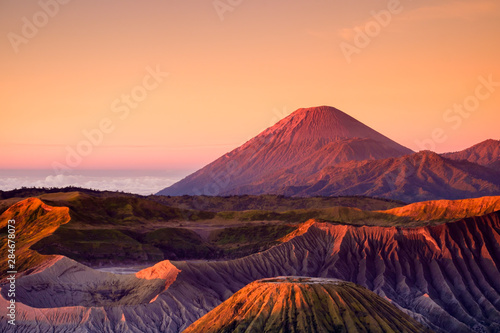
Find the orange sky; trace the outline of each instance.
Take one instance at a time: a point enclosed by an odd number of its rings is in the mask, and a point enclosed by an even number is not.
[[[192,1],[167,0],[123,1],[72,0],[55,8],[56,0],[22,1],[0,0],[0,74],[1,150],[0,169],[51,168],[55,162],[68,166],[68,150],[81,149],[86,155],[69,167],[76,169],[193,169],[200,167],[239,145],[297,108],[322,105],[337,107],[394,140],[414,150],[421,150],[416,141],[428,140],[437,127],[443,130],[433,148],[439,152],[460,150],[488,138],[497,139],[500,120],[500,86],[478,88],[482,97],[477,106],[469,104],[471,112],[455,113],[454,104],[473,103],[481,77],[500,83],[500,4],[495,0],[356,1],[355,6],[344,1],[264,0],[243,1],[230,10],[218,13],[213,5],[228,6],[228,0]],[[122,94],[147,93],[129,112],[123,111]],[[94,138],[98,144],[86,146],[83,131],[97,130],[103,121],[107,132]],[[359,32],[371,28],[368,45],[359,44]],[[358,49],[347,59],[341,48],[346,43]],[[156,83],[147,70],[169,72]],[[381,26],[372,13],[390,10]],[[39,25],[35,33],[24,25],[35,22]],[[45,14],[40,4],[45,3],[52,15]],[[149,89],[142,88],[145,78]]]

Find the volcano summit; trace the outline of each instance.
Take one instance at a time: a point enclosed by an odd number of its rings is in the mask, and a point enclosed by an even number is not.
[[[500,194],[500,169],[491,166],[498,160],[498,149],[481,149],[483,159],[476,158],[469,150],[477,150],[476,146],[461,153],[440,155],[425,151],[416,153],[381,134],[334,107],[322,106],[297,110],[244,144],[214,161],[203,168],[158,193],[160,195],[178,196],[183,195],[209,195],[213,196],[275,194],[291,196],[373,196],[410,202],[443,199],[461,199]]]
[[[349,161],[375,160],[412,154],[411,150],[397,143],[334,107],[322,106],[310,108],[299,109],[239,147],[228,153],[196,172],[158,193],[162,195],[209,195],[248,194],[256,192],[248,187],[259,185],[263,178],[276,178],[277,182],[276,186],[286,184],[279,184],[279,175],[285,172],[297,177],[291,181],[296,183],[326,167]],[[278,187],[273,192],[280,192]]]

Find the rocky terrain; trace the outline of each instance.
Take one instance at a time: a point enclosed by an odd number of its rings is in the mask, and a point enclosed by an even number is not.
[[[354,333],[361,332],[431,332],[422,325],[381,297],[356,284],[334,279],[299,277],[278,277],[276,278],[259,280],[251,283],[236,293],[223,303],[188,327],[183,333],[197,332],[220,333],[245,332],[338,332]]]
[[[56,207],[47,205],[37,198],[29,198],[14,204],[0,216],[0,229],[2,242],[0,248],[1,253],[6,254],[0,261],[0,278],[4,278],[8,269],[7,261],[7,221],[13,219],[17,222],[15,223],[16,261],[16,268],[19,272],[28,271],[33,268],[52,257],[42,256],[37,252],[30,248],[39,241],[49,236],[61,226],[69,222],[71,218],[68,207]]]
[[[0,193],[5,199],[1,200],[0,229],[2,238],[7,236],[6,224],[9,219],[18,217],[20,228],[17,233],[22,245],[18,250],[18,271],[22,272],[39,263],[42,258],[39,254],[52,255],[63,255],[92,267],[135,265],[142,266],[164,260],[214,259],[221,260],[241,257],[264,250],[279,243],[279,239],[294,230],[298,224],[311,218],[373,224],[384,223],[393,218],[395,224],[409,221],[383,213],[374,213],[359,209],[388,209],[402,206],[402,202],[361,197],[317,198],[290,198],[274,196],[212,197],[201,198],[191,197],[143,197],[135,195],[70,188],[66,192],[38,189],[25,189]],[[209,212],[193,209],[201,199]],[[0,272],[0,280],[6,276],[5,270]],[[37,197],[22,197],[38,193]],[[6,265],[6,260],[0,260],[0,265]]]
[[[171,204],[183,207],[190,203],[191,198],[178,199],[164,197],[159,203],[148,198],[132,197],[127,195],[107,193],[105,197],[85,192],[44,193],[37,198],[13,198],[2,200],[0,204],[6,202],[13,204],[0,215],[0,229],[4,238],[7,234],[6,225],[9,219],[15,218],[19,227],[17,237],[20,242],[17,251],[17,269],[21,274],[45,260],[41,255],[63,255],[94,268],[114,266],[143,266],[165,260],[223,260],[243,257],[269,248],[282,242],[283,238],[298,228],[302,222],[312,219],[358,225],[387,226],[422,226],[492,213],[499,208],[499,197],[488,197],[455,201],[430,201],[403,206],[397,202],[361,197],[316,198],[254,197],[232,197],[221,207],[226,198],[210,197],[209,207],[230,210],[212,211],[203,211],[165,206]],[[268,199],[276,204],[276,210],[259,202]],[[242,208],[266,208],[270,210],[231,210]],[[6,268],[6,258],[0,261],[0,266]],[[0,274],[0,280],[6,276],[5,269]],[[294,206],[313,208],[289,209]],[[379,210],[369,210],[370,205]]]
[[[233,260],[164,261],[153,267],[131,275],[116,275],[97,271],[69,259],[55,256],[47,258],[18,279],[17,332],[119,332],[180,332],[228,299],[242,288],[256,280],[281,276],[300,276],[341,279],[365,287],[391,303],[417,321],[437,332],[498,332],[500,328],[500,212],[488,212],[496,207],[498,198],[484,198],[455,203],[431,202],[419,204],[423,215],[416,227],[392,226],[369,226],[312,220],[297,224],[293,231],[282,237],[268,249]],[[411,215],[418,210],[414,206],[410,205],[405,208],[376,213],[398,219],[402,217],[419,220]],[[460,216],[487,213],[483,216],[466,217],[457,221],[442,223],[455,209]],[[1,297],[0,306],[6,306],[7,299]],[[1,325],[5,325],[5,318],[0,318]],[[12,209],[3,213],[16,214]],[[386,219],[387,225],[394,222],[390,219]],[[3,286],[2,295],[7,291]]]
[[[47,261],[31,274],[23,277],[16,291],[16,300],[26,305],[35,308],[59,308],[77,306],[88,307],[108,307],[147,304],[153,300],[175,280],[179,270],[167,261],[163,261],[151,267],[134,274],[126,274],[122,275],[99,272],[89,268],[63,256],[54,256],[54,258]]]

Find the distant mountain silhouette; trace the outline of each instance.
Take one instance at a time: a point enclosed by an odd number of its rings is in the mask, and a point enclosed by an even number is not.
[[[495,167],[499,160],[499,141],[489,140],[461,152],[441,155],[428,151],[415,153],[384,136],[341,111],[331,107],[323,106],[298,110],[239,147],[223,156],[196,172],[158,193],[162,195],[231,195],[254,194],[280,194],[288,196],[339,196],[354,195],[373,196],[410,202],[440,199],[459,199],[500,194],[500,170]]]
[[[335,166],[325,168],[310,177],[306,178],[302,185],[283,186],[279,188],[279,193],[292,196],[310,196],[323,195],[327,196],[354,195],[361,195],[395,199],[409,202],[442,199],[461,199],[500,194],[500,173],[488,168],[466,161],[456,161],[450,160],[430,151],[423,151],[414,154],[401,157],[373,161],[349,162]],[[275,189],[279,186],[275,181],[274,186],[264,187],[264,192]],[[281,183],[286,184],[286,175],[281,175]],[[251,192],[253,188],[247,187],[246,191]],[[272,179],[268,179],[264,184],[268,184]]]
[[[251,184],[258,184],[265,175],[269,176],[280,170],[291,168],[299,176],[311,175],[325,167],[348,161],[370,160],[402,156],[413,152],[393,141],[341,111],[332,107],[323,106],[303,109],[299,109],[239,147],[228,153],[196,172],[177,183],[159,192],[158,194],[169,195],[199,194],[216,195],[238,192],[238,188]]]
[[[443,154],[444,157],[455,160],[466,160],[475,163],[500,171],[500,140],[489,139],[464,150],[459,152],[447,153]]]

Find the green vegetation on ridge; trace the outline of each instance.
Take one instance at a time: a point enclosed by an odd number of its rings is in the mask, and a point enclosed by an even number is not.
[[[414,217],[413,210],[405,214],[412,205],[389,211],[364,210],[360,207],[401,207],[398,203],[392,201],[358,197],[332,198],[290,198],[269,195],[261,196],[213,197],[202,198],[186,197],[145,197],[114,192],[77,191],[55,192],[51,190],[46,193],[39,189],[25,189],[1,193],[8,199],[0,200],[0,207],[8,207],[24,199],[15,195],[37,192],[39,199],[49,206],[67,209],[69,222],[62,225],[56,221],[40,222],[37,217],[41,210],[31,213],[29,219],[30,227],[23,230],[31,232],[22,236],[29,238],[31,262],[38,262],[38,254],[60,254],[92,266],[138,263],[152,263],[167,259],[172,260],[207,259],[226,259],[237,258],[265,250],[279,243],[280,239],[297,229],[302,223],[312,219],[320,221],[358,225],[389,226],[420,226],[446,222],[441,219],[432,221],[432,212],[425,220]],[[194,210],[189,205],[190,200],[206,200],[210,203],[204,211]],[[51,232],[45,232],[45,225],[56,225]],[[495,200],[486,198],[481,207]],[[435,203],[421,203],[426,207],[431,207]],[[341,203],[347,206],[336,206],[332,203]],[[214,211],[216,207],[227,210]],[[1,238],[7,237],[4,231]]]

